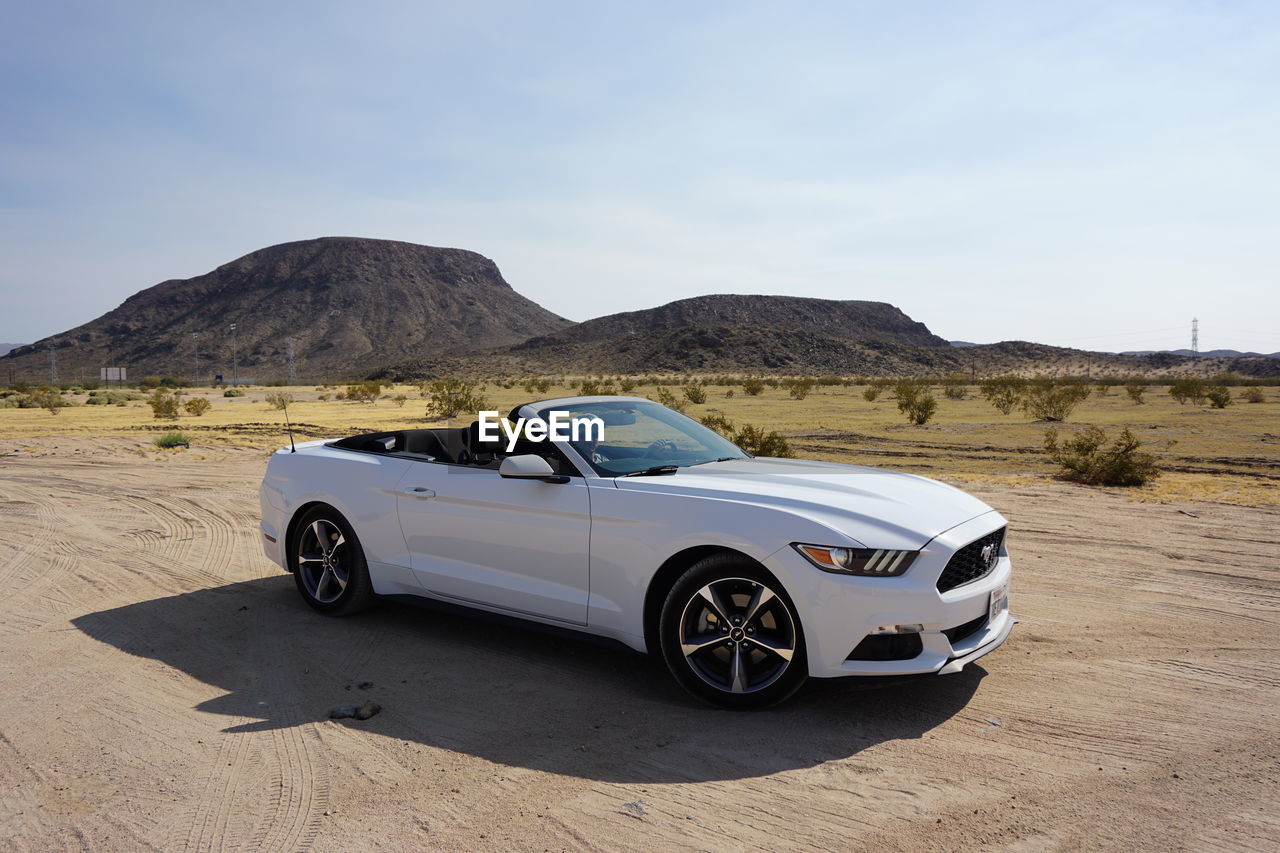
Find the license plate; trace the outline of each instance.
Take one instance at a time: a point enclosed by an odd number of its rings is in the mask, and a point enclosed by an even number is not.
[[[996,619],[1002,611],[1006,610],[1008,606],[1008,586],[1007,582],[998,588],[992,591],[990,595],[989,610],[989,623],[994,623]]]

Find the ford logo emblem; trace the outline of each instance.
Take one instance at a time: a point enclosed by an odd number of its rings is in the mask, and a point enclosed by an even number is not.
[[[996,544],[992,543],[982,547],[980,555],[982,561],[989,569],[995,564],[998,553],[998,548]]]

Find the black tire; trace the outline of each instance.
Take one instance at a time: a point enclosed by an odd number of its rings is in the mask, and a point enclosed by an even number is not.
[[[735,709],[761,708],[779,703],[794,694],[807,678],[807,660],[802,629],[793,604],[780,583],[758,564],[746,558],[725,554],[708,556],[690,567],[673,585],[662,607],[658,635],[663,656],[677,682],[696,697],[723,707]]]
[[[367,608],[375,599],[362,547],[351,526],[342,515],[331,507],[321,506],[310,510],[298,520],[289,544],[288,555],[299,593],[312,608],[327,615],[345,616]]]

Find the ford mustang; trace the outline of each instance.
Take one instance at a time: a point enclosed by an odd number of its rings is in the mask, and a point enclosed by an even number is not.
[[[953,673],[1003,644],[1011,629],[1006,520],[991,507],[953,487],[919,476],[844,464],[752,456],[703,424],[646,399],[619,395],[554,399],[517,406],[508,419],[527,428],[494,430],[479,421],[468,428],[408,429],[301,443],[272,454],[260,490],[263,544],[267,556],[293,575],[302,598],[315,610],[335,616],[353,613],[383,594],[420,596],[600,635],[663,658],[677,682],[701,699],[732,708],[761,707],[787,699],[808,678]],[[527,429],[531,422],[551,423],[588,420],[598,428],[562,432]]]

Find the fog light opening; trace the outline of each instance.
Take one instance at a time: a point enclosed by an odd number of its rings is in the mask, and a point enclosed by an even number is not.
[[[907,634],[918,634],[923,633],[925,627],[921,624],[899,624],[895,625],[887,625],[878,627],[869,633],[875,636]]]

